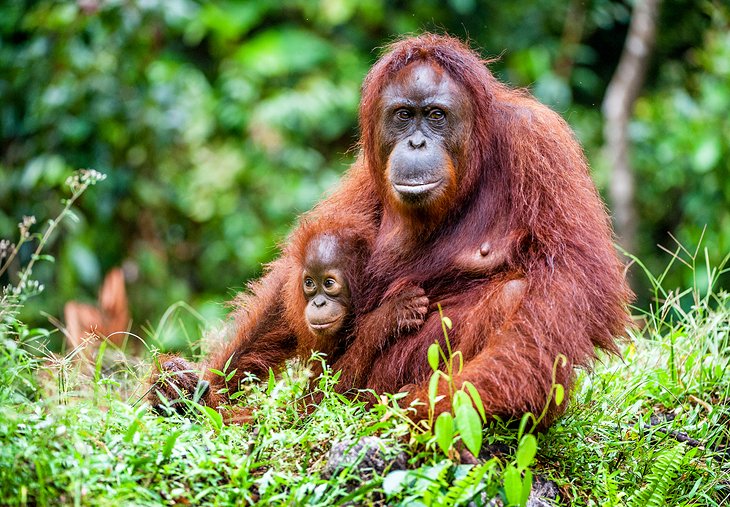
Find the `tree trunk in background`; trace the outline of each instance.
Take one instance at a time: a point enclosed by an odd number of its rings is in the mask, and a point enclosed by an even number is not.
[[[555,66],[555,73],[569,83],[574,64],[576,52],[580,44],[582,39],[586,16],[586,4],[585,0],[571,0],[566,14],[561,41],[560,49]]]
[[[652,49],[655,41],[656,22],[660,0],[635,0],[631,21],[623,50],[616,70],[607,88],[602,107],[604,118],[604,154],[608,162],[611,173],[609,196],[615,220],[615,226],[620,244],[628,251],[634,254],[636,245],[637,218],[634,203],[634,177],[629,160],[629,149],[628,126],[633,107],[643,83]]]

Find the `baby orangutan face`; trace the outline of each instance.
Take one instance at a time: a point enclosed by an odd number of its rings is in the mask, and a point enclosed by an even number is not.
[[[325,234],[316,237],[312,240],[307,250],[302,277],[302,287],[307,303],[305,307],[304,316],[310,331],[317,336],[333,336],[339,332],[345,324],[352,309],[350,289],[345,274],[344,267],[346,260],[342,247],[334,236]]]

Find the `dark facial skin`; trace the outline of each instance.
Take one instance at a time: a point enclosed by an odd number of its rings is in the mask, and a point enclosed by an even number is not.
[[[451,186],[456,184],[459,154],[465,145],[470,133],[470,105],[461,87],[439,68],[427,63],[414,63],[401,70],[383,92],[381,123],[382,127],[382,149],[387,155],[387,179],[396,198],[407,206],[419,207],[426,206],[438,199]]]
[[[343,327],[351,310],[351,296],[349,286],[342,268],[346,259],[343,258],[342,249],[334,236],[324,235],[313,239],[308,248],[302,278],[302,287],[307,303],[304,314],[305,319],[312,333],[319,336],[333,336]]]

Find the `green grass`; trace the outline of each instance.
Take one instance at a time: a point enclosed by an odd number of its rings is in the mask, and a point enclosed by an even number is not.
[[[31,283],[17,292],[13,287],[0,294],[0,503],[14,505],[160,505],[164,504],[261,505],[466,505],[498,496],[505,501],[525,502],[520,483],[531,474],[552,480],[559,486],[561,505],[633,506],[726,505],[730,502],[730,294],[712,289],[724,271],[708,269],[709,279],[683,292],[666,292],[662,287],[663,274],[653,279],[655,305],[647,312],[636,309],[639,323],[621,357],[600,356],[592,373],[580,372],[565,416],[537,439],[537,455],[533,463],[532,440],[520,438],[516,426],[494,423],[484,430],[484,444],[510,450],[476,466],[458,464],[458,453],[443,454],[449,446],[411,433],[405,414],[391,404],[369,410],[332,392],[336,376],[326,372],[319,385],[325,395],[318,411],[304,417],[296,408],[308,380],[304,367],[293,362],[279,381],[246,385],[242,403],[257,408],[253,424],[243,427],[223,425],[216,413],[199,411],[188,417],[163,418],[152,413],[144,401],[144,381],[152,360],[141,363],[103,346],[95,368],[82,367],[74,350],[65,356],[54,355],[44,347],[50,333],[43,329],[30,329],[16,318],[19,305],[41,286]],[[365,480],[348,467],[328,478],[323,473],[332,442],[376,435],[394,452],[405,451],[409,471],[393,471]],[[673,259],[694,270],[697,252],[678,251]],[[165,318],[158,331],[173,325]],[[38,252],[49,235],[43,233]]]
[[[206,414],[165,419],[152,414],[141,400],[144,393],[140,385],[147,369],[122,361],[112,368],[87,374],[63,358],[37,355],[46,333],[27,330],[18,322],[3,328],[0,361],[0,499],[9,504],[153,505],[179,503],[286,505],[334,505],[350,500],[364,504],[413,505],[415,501],[441,506],[462,491],[458,486],[470,469],[449,460],[439,451],[408,443],[408,427],[396,411],[382,407],[369,411],[332,393],[330,376],[321,381],[327,395],[319,410],[304,418],[294,404],[307,383],[303,370],[294,363],[283,378],[272,386],[251,384],[243,400],[258,409],[255,423],[248,427],[221,426]],[[567,413],[546,433],[538,436],[537,462],[531,467],[533,473],[553,480],[560,486],[563,502],[575,505],[721,505],[730,499],[730,295],[723,293],[697,298],[687,312],[674,297],[654,311],[624,351],[624,359],[602,357],[592,374],[580,373]],[[377,434],[395,448],[402,448],[419,474],[404,479],[399,471],[386,480],[386,495],[381,477],[362,483],[356,475],[326,479],[321,476],[332,441]],[[507,463],[500,462],[473,473],[481,473],[479,487],[494,495],[503,493],[501,473]],[[515,449],[516,429],[495,425],[485,431],[485,444],[502,443]],[[651,415],[661,416],[661,424],[650,424]],[[690,445],[678,441],[684,434],[693,439]]]

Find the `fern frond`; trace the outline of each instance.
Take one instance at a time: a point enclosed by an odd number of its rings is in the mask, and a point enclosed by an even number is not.
[[[440,505],[436,500],[440,498],[443,493],[443,489],[448,485],[447,475],[451,472],[451,467],[445,465],[438,469],[438,474],[432,479],[429,485],[424,492],[424,503],[427,505]],[[440,463],[443,464],[447,462],[446,459]],[[437,465],[433,468],[436,468],[440,465]]]
[[[629,507],[664,507],[667,494],[684,460],[685,454],[687,449],[685,444],[681,443],[674,447],[663,451],[658,456],[655,462],[646,478],[646,484],[638,492],[636,490],[628,502]]]
[[[482,480],[487,472],[495,466],[492,460],[482,464],[476,465],[470,469],[468,473],[454,482],[448,490],[444,498],[444,505],[449,507],[459,505],[471,499],[483,488],[480,488]]]

